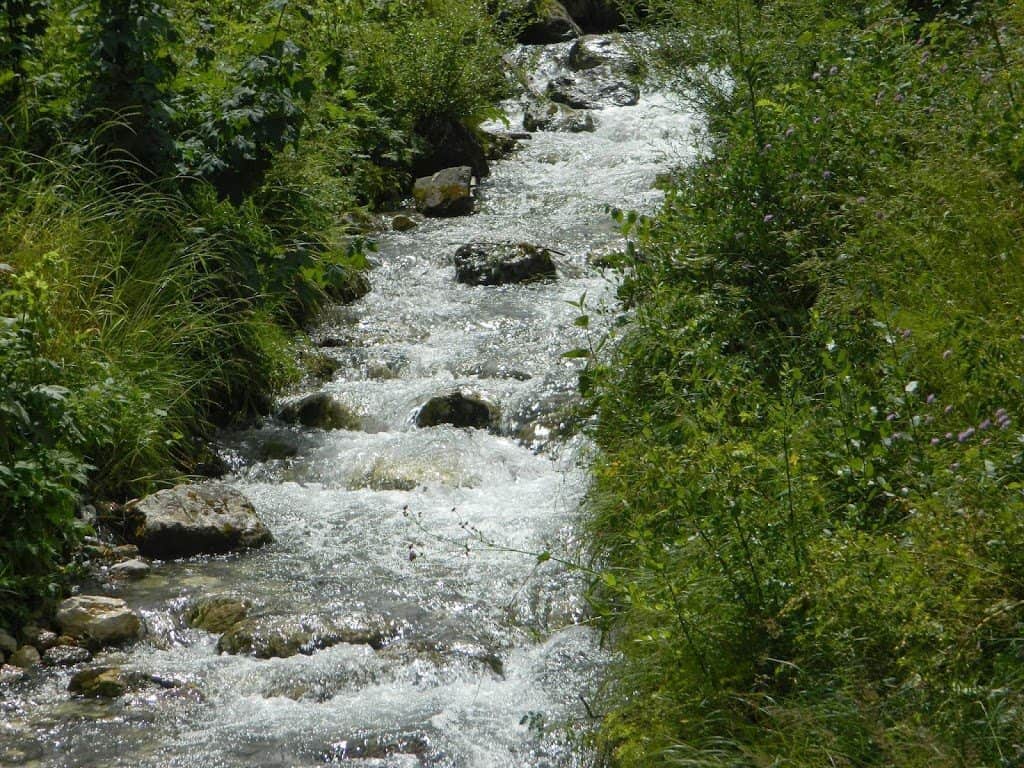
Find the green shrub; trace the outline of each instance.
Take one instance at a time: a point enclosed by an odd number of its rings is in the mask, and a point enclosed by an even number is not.
[[[604,571],[594,593],[623,654],[622,680],[604,724],[604,741],[616,765],[1003,766],[1024,760],[1019,629],[1024,625],[1021,411],[1024,357],[1019,308],[1024,300],[1022,217],[1012,129],[1022,63],[1006,53],[1019,49],[1023,21],[1015,5],[988,1],[913,17],[902,4],[838,4],[812,0],[723,3],[659,2],[656,17],[686,34],[664,33],[660,70],[708,111],[709,129],[703,159],[678,173],[656,218],[621,217],[632,238],[622,295],[635,314],[609,360],[593,360],[585,378],[600,416],[590,530]]]

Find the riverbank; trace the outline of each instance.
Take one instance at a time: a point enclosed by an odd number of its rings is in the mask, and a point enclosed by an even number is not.
[[[439,2],[424,8],[284,3],[268,7],[211,7],[185,2],[169,7],[144,3],[79,9],[31,4],[8,11],[0,67],[0,310],[0,385],[0,624],[13,630],[29,617],[50,612],[76,567],[73,555],[92,522],[86,509],[138,497],[181,479],[225,471],[207,444],[215,429],[268,413],[274,395],[301,379],[304,365],[294,342],[324,303],[349,301],[365,293],[370,214],[409,195],[414,177],[466,161],[486,173],[484,150],[473,131],[506,90],[499,61],[513,34],[479,3]]]
[[[599,417],[596,435],[601,451],[590,501],[590,534],[603,571],[594,596],[625,660],[606,704],[602,740],[615,766],[1004,766],[1022,760],[1020,632],[1024,611],[1021,421],[1024,365],[1020,117],[1023,19],[1018,5],[1003,2],[846,4],[796,0],[789,2],[654,3],[662,38],[655,69],[704,110],[710,120],[702,160],[667,179],[668,198],[657,217],[623,217],[634,243],[620,261],[626,278],[619,296],[633,315],[609,360],[593,360],[584,379]]]

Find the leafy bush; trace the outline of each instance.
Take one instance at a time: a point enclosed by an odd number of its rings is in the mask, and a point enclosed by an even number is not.
[[[1022,218],[1013,122],[1022,65],[1005,52],[1019,50],[1023,20],[1013,3],[950,4],[921,16],[904,4],[837,4],[813,0],[723,3],[664,2],[653,9],[663,25],[662,71],[708,112],[709,130],[703,159],[677,172],[659,216],[622,218],[632,238],[622,293],[635,315],[610,360],[593,360],[587,377],[600,418],[591,529],[604,572],[595,593],[625,658],[620,689],[604,727],[605,743],[617,765],[755,765],[1002,766],[1024,760],[1019,629],[1024,621],[1021,401]]]

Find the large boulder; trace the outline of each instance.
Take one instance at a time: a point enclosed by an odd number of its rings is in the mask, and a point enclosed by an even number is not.
[[[415,182],[413,193],[417,209],[427,217],[449,217],[467,215],[473,212],[474,203],[472,195],[472,168],[468,166],[458,166],[444,169],[430,176],[421,177]]]
[[[69,598],[63,601],[58,608],[56,619],[63,634],[78,640],[100,645],[114,644],[135,639],[139,636],[141,628],[139,619],[123,600],[104,596],[84,595]]]
[[[583,71],[595,69],[603,66],[607,67],[612,71],[622,72],[631,75],[637,73],[639,69],[634,59],[623,46],[620,38],[613,36],[585,35],[574,42],[569,51],[569,62],[570,68],[576,71]]]
[[[486,429],[497,423],[499,414],[496,407],[479,397],[459,392],[455,392],[450,394],[431,398],[418,411],[415,418],[416,426],[422,428],[448,424],[458,427]]]
[[[226,484],[210,482],[194,485],[187,484],[164,490],[127,506],[128,534],[135,539],[142,553],[149,557],[168,559],[206,553],[219,553],[261,546],[272,541],[272,535],[260,519],[250,501],[243,495]]]
[[[564,42],[579,37],[582,33],[581,29],[560,1],[554,0],[540,0],[533,5],[533,19],[519,34],[517,39],[521,43],[531,45],[543,45]]]
[[[592,132],[596,129],[595,120],[590,112],[577,110],[563,104],[559,104],[551,101],[534,101],[529,104],[524,112],[523,123],[524,129],[528,131],[571,132],[569,133]]]
[[[615,74],[609,66],[598,67],[571,75],[563,75],[553,80],[548,84],[547,95],[553,101],[579,109],[601,109],[606,106],[634,106],[639,100],[639,87],[620,75]]]
[[[457,281],[464,284],[490,286],[514,283],[520,283],[556,277],[556,270],[549,249],[525,243],[499,243],[473,243],[461,246],[456,252],[454,260]]]
[[[565,9],[584,32],[591,33],[601,33],[608,32],[621,26],[625,23],[625,19],[616,6],[614,0],[561,0]]]
[[[366,617],[355,617],[339,622],[328,621],[315,617],[268,617],[243,620],[235,624],[222,635],[218,642],[218,652],[232,654],[247,654],[260,658],[286,658],[299,654],[310,655],[316,651],[343,643],[368,645],[374,648],[381,648],[396,632],[383,617]]]
[[[289,423],[298,423],[307,427],[328,430],[342,429],[347,430],[358,430],[361,422],[353,413],[329,394],[324,392],[317,392],[286,403],[278,412],[278,418]]]

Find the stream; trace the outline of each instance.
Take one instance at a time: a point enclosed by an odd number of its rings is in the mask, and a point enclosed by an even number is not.
[[[340,365],[330,381],[319,385],[360,417],[361,429],[326,431],[287,425],[270,418],[261,427],[223,436],[223,453],[233,470],[227,481],[251,499],[276,540],[263,550],[157,564],[147,578],[106,588],[140,613],[147,631],[142,642],[102,652],[95,660],[175,681],[173,687],[141,689],[113,701],[75,698],[66,691],[73,669],[47,668],[0,692],[0,765],[60,766],[287,767],[347,763],[366,768],[566,768],[592,764],[583,738],[591,723],[588,710],[610,659],[596,631],[586,625],[585,578],[557,562],[579,551],[575,523],[587,484],[587,438],[565,428],[581,364],[562,353],[597,340],[614,319],[615,280],[594,263],[622,243],[607,206],[653,212],[661,199],[654,178],[691,152],[693,118],[657,92],[643,92],[638,105],[595,109],[595,132],[536,132],[480,182],[475,214],[453,219],[426,219],[413,231],[380,235],[372,292],[353,305],[329,308],[313,337],[342,340],[324,351]],[[212,594],[245,598],[255,616],[386,622],[390,635],[379,647],[343,643],[305,655],[267,659],[217,653],[217,635],[187,626],[183,617],[192,601]],[[451,257],[461,243],[501,240],[528,241],[554,250],[558,280],[495,287],[473,287],[456,283]],[[500,426],[490,430],[414,426],[415,413],[429,398],[455,391],[477,395],[501,408]],[[536,90],[565,71],[569,43],[516,51]],[[582,295],[588,306],[606,305],[587,330],[574,325]],[[518,131],[524,105],[518,100],[505,104],[511,124],[489,127]]]

